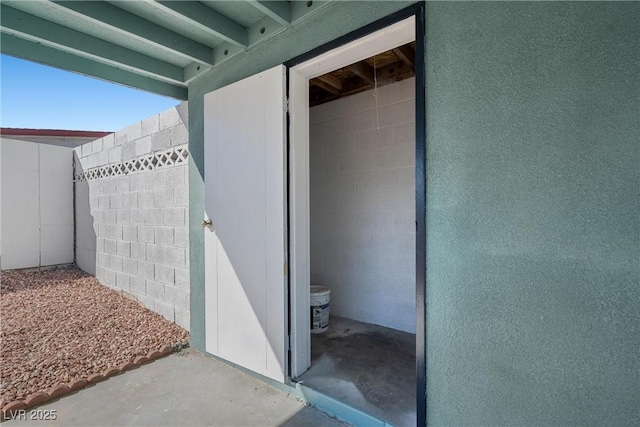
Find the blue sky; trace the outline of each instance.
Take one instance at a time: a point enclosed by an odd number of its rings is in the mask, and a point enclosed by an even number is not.
[[[73,73],[4,55],[0,55],[0,121],[1,127],[103,131],[116,131],[145,118],[177,105],[180,101]]]

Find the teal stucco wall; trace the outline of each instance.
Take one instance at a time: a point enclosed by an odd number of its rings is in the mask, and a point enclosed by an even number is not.
[[[426,7],[427,161],[427,408],[429,425],[639,425],[640,388],[640,248],[640,120],[640,3],[430,2]],[[406,2],[337,2],[317,12],[310,25],[298,25],[255,49],[231,59],[195,80],[189,87],[190,121],[191,327],[192,345],[204,350],[204,261],[201,223],[203,208],[203,94],[276,65],[407,6]]]
[[[640,180],[640,3],[500,3],[446,3],[428,3],[426,15],[427,105],[427,357],[428,422],[435,425],[639,425],[640,389],[640,262],[639,243]]]

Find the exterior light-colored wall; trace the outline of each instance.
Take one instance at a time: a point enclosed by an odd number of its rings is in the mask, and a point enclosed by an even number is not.
[[[187,103],[144,120],[115,133],[75,149],[76,209],[76,249],[78,266],[97,277],[102,284],[128,293],[148,308],[189,330],[189,263],[187,153],[188,131],[183,118],[187,113]]]
[[[2,187],[1,191],[2,205],[2,251],[1,266],[2,270],[47,266],[73,263],[74,256],[73,245],[73,198],[72,149],[43,143],[35,143],[5,138],[1,138],[0,149],[2,153]]]
[[[415,139],[415,112],[414,91],[415,79],[413,78],[379,88],[377,109],[373,90],[310,108],[311,282],[328,286],[331,290],[331,313],[336,315],[405,331],[415,333]]]
[[[2,154],[1,139],[0,142],[0,268],[1,270],[2,262],[2,203]]]
[[[40,210],[41,266],[71,263],[74,257],[73,244],[73,183],[68,181],[73,178],[72,153],[69,148],[44,144],[39,144],[40,152]]]

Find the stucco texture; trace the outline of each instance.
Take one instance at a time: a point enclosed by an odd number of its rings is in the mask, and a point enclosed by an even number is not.
[[[429,3],[426,12],[427,114],[427,389],[428,424],[438,425],[638,425],[640,395],[638,355],[640,335],[639,245],[640,37],[640,3]]]
[[[639,150],[640,3],[550,2],[429,2],[426,9],[427,163],[427,423],[434,425],[639,425],[640,371],[637,354],[640,347]],[[286,61],[406,6],[399,2],[337,2],[318,12],[314,25],[298,25],[256,49],[231,59],[190,83],[190,185],[192,345],[204,348],[204,261],[201,223],[203,208],[203,94]]]

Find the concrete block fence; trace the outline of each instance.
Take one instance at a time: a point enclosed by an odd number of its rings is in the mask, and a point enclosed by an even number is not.
[[[76,148],[74,158],[76,237],[75,248],[77,265],[85,271],[96,276],[103,285],[125,292],[150,309],[187,329],[190,321],[190,296],[188,214],[188,151],[187,102],[134,124],[120,131]]]

